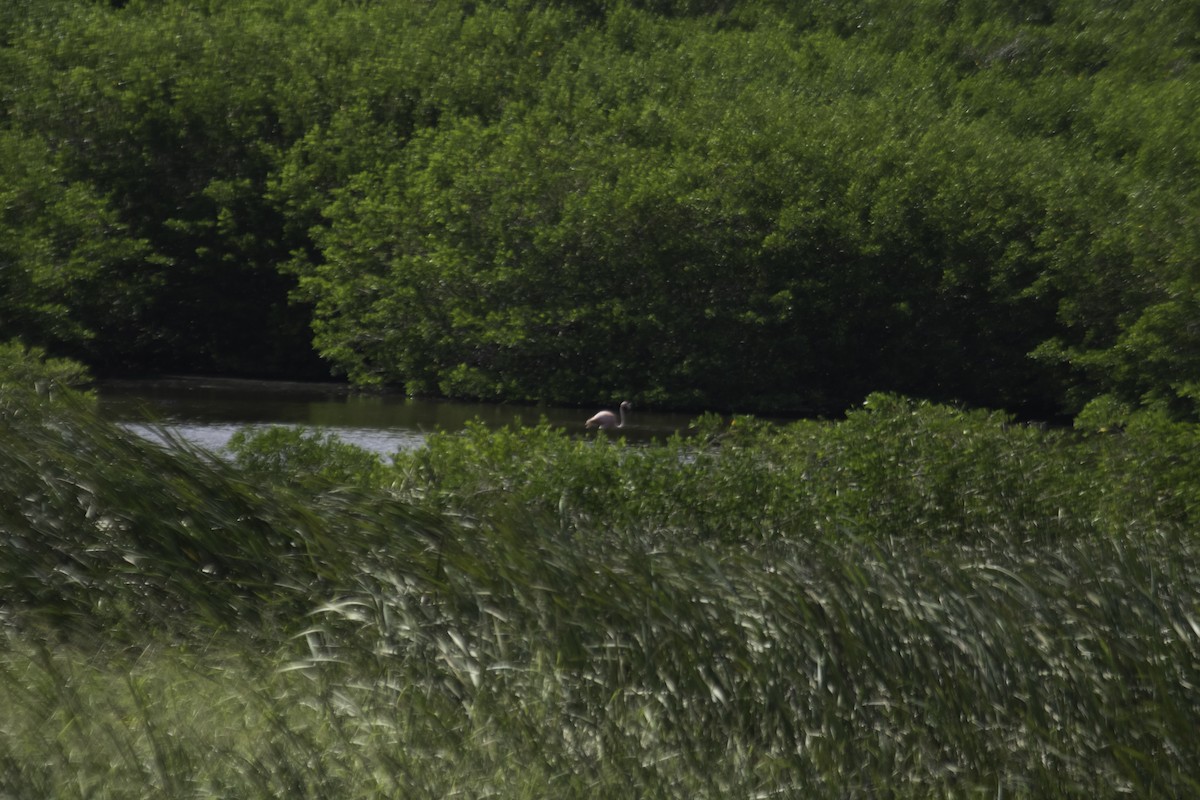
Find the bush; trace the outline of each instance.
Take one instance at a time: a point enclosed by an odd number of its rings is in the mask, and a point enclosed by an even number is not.
[[[275,426],[264,430],[244,429],[235,432],[226,446],[235,462],[249,479],[269,481],[278,484],[334,487],[343,486],[373,487],[382,484],[386,476],[382,460],[372,452],[341,441],[335,434],[313,430]]]

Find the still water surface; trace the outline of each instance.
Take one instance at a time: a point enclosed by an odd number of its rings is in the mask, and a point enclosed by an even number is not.
[[[584,435],[583,421],[598,409],[585,409],[419,400],[395,394],[358,394],[343,385],[198,378],[186,378],[103,382],[97,389],[101,413],[107,418],[152,439],[158,426],[208,449],[220,450],[239,428],[282,425],[321,429],[337,434],[343,440],[385,454],[420,446],[431,431],[459,431],[472,419],[494,428],[512,424],[536,425],[542,417],[573,434]],[[635,408],[621,434],[631,441],[644,442],[686,430],[692,415],[653,412]]]

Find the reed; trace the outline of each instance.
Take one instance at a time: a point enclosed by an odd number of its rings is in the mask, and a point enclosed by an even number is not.
[[[843,421],[774,426],[752,420],[699,419],[693,435],[642,448],[607,439],[574,439],[546,427],[445,435],[382,470],[322,438],[246,441],[232,458],[134,439],[94,418],[86,402],[0,391],[0,631],[0,797],[547,797],[1047,797],[1188,796],[1199,792],[1200,555],[1185,469],[1192,430],[1146,421],[1110,437],[1021,427],[1002,417],[879,397]],[[289,459],[265,457],[271,447],[307,453],[302,484],[288,484]]]

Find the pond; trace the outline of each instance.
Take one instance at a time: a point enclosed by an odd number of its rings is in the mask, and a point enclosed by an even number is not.
[[[571,433],[585,434],[583,421],[598,409],[470,403],[416,399],[397,394],[358,392],[342,384],[302,383],[215,378],[185,377],[149,380],[103,381],[97,388],[100,410],[106,418],[153,439],[160,428],[214,451],[224,447],[234,432],[242,428],[280,425],[309,427],[335,433],[343,440],[383,454],[419,447],[431,431],[459,431],[472,419],[494,428],[512,424],[535,425],[543,418]],[[621,434],[631,441],[646,442],[686,430],[694,415],[645,411],[635,408]]]

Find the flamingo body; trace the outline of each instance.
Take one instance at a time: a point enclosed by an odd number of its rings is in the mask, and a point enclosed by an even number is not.
[[[597,413],[585,422],[585,428],[590,429],[596,427],[607,430],[623,428],[625,424],[625,411],[632,408],[632,404],[628,401],[624,401],[620,405],[619,409],[620,417],[608,410],[603,410]]]

